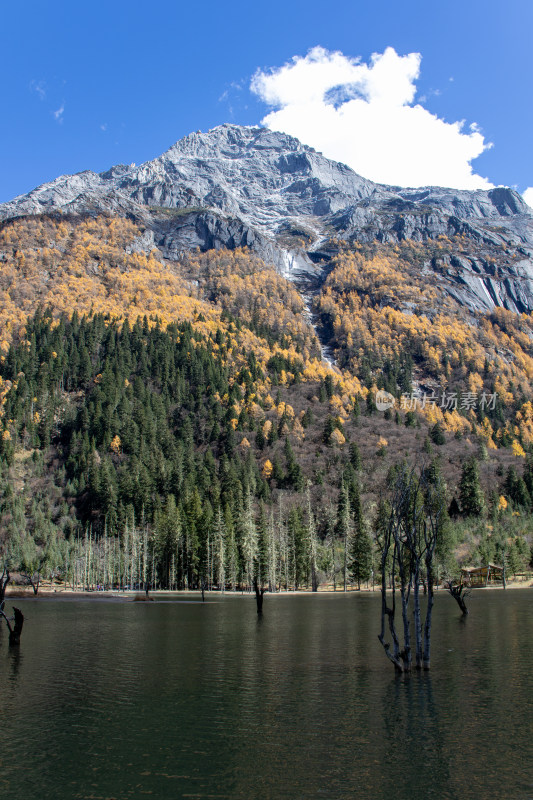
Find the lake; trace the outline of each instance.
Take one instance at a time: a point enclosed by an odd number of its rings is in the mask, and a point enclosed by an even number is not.
[[[379,594],[265,596],[264,615],[258,620],[253,597],[206,595],[206,601],[136,603],[100,599],[60,600],[6,599],[9,613],[14,601],[26,616],[20,648],[9,648],[5,629],[0,636],[0,792],[3,797],[48,800],[166,798],[262,798],[266,800],[381,798],[411,800],[430,798],[527,800],[533,798],[533,590],[496,590],[475,591],[469,602],[470,615],[464,622],[452,597],[438,592],[434,614],[432,672],[397,679],[378,642],[380,605]]]

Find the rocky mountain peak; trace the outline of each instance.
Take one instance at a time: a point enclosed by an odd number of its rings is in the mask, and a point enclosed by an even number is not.
[[[328,240],[393,243],[406,239],[423,242],[443,237],[465,237],[473,246],[457,255],[447,274],[453,296],[475,309],[503,305],[518,311],[533,309],[533,214],[514,190],[502,186],[486,191],[461,191],[439,187],[405,188],[379,185],[358,175],[347,166],[331,160],[288,135],[263,128],[224,124],[204,133],[192,133],[172,145],[164,154],[139,166],[118,165],[99,174],[89,171],[59,178],[0,206],[0,219],[61,210],[76,213],[130,214],[141,221],[146,229],[145,247],[157,246],[170,259],[191,248],[249,246],[290,277],[306,272],[319,273],[332,253]]]

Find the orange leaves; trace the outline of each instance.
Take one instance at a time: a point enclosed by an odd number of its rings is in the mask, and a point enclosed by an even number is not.
[[[310,351],[318,347],[315,334],[305,318],[305,304],[293,283],[282,277],[275,269],[244,249],[238,248],[232,251],[224,250],[188,255],[184,261],[184,268],[190,279],[199,283],[198,295],[211,299],[218,307],[230,313],[255,330],[267,328],[277,336],[292,340]]]
[[[295,414],[294,410],[292,406],[283,402],[281,402],[277,407],[277,412],[278,418],[285,416],[290,419],[294,418]]]
[[[263,478],[267,480],[271,477],[273,471],[273,467],[272,462],[268,459],[267,458],[263,465],[261,473]]]
[[[326,318],[333,332],[334,344],[343,366],[356,373],[364,369],[378,370],[388,361],[397,362],[407,352],[414,361],[414,378],[421,381],[430,379],[457,392],[469,391],[477,395],[495,389],[504,405],[513,405],[518,391],[530,398],[533,375],[533,317],[500,309],[491,314],[475,314],[464,309],[439,289],[439,285],[424,266],[429,256],[442,249],[449,251],[453,243],[443,239],[437,243],[403,243],[396,247],[377,245],[361,247],[356,252],[342,251],[331,263],[332,269],[315,304],[315,311]],[[521,435],[530,440],[528,426],[522,422]],[[447,424],[458,430],[463,426],[451,418]]]
[[[121,450],[121,440],[118,434],[113,437],[113,438],[110,444],[110,448],[115,455],[119,455]]]
[[[525,452],[523,448],[517,440],[512,441],[512,451],[514,456],[519,457],[525,458]]]
[[[344,444],[346,440],[344,435],[338,428],[334,428],[329,437],[330,443],[340,446]]]
[[[483,388],[483,380],[480,374],[476,373],[471,373],[468,378],[468,382],[469,390],[475,394],[477,394],[481,392]]]
[[[264,423],[262,427],[262,432],[265,439],[268,439],[271,433],[272,429],[272,423],[271,421],[267,419]]]

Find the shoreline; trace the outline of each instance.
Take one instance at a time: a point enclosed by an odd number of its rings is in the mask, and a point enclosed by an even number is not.
[[[168,600],[175,597],[177,602],[210,602],[216,598],[233,597],[247,597],[255,599],[254,591],[237,591],[227,590],[223,593],[218,590],[205,590],[205,601],[202,601],[202,590],[163,590],[151,591],[147,599],[143,591],[127,590],[123,591],[115,590],[73,590],[59,587],[55,589],[44,588],[35,595],[31,587],[19,587],[6,590],[5,600],[27,599],[36,600],[42,599],[63,600],[110,600],[143,603],[160,600]],[[341,589],[323,588],[314,593],[310,589],[269,592],[264,593],[274,597],[309,596],[380,595],[381,587],[375,587],[350,588],[345,592]],[[533,589],[533,578],[528,580],[508,582],[505,590]],[[503,591],[503,585],[493,585],[472,587],[472,591]],[[447,589],[442,586],[436,589],[435,594],[447,593]]]

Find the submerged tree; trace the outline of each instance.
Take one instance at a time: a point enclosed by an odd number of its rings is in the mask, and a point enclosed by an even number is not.
[[[22,631],[24,621],[24,617],[20,609],[13,607],[14,616],[10,618],[6,615],[2,607],[0,610],[0,616],[4,618],[9,630],[9,645],[18,645],[20,642],[20,638]]]
[[[465,600],[471,593],[469,589],[463,584],[454,584],[452,580],[446,583],[446,588],[450,595],[455,599],[461,610],[463,616],[467,616],[469,612]]]
[[[5,601],[5,592],[10,579],[10,574],[8,569],[4,563],[2,573],[0,576],[0,617],[5,620],[9,631],[9,645],[15,645],[19,644],[24,621],[24,617],[20,609],[13,607],[14,615],[11,619],[4,613]]]
[[[263,606],[263,600],[265,591],[265,587],[259,584],[257,578],[254,578],[254,589],[256,597],[256,601],[257,611],[258,614],[262,614]]]
[[[415,663],[417,669],[429,670],[432,614],[434,595],[434,559],[438,542],[442,535],[446,518],[445,492],[441,476],[434,466],[419,470],[402,465],[394,471],[387,524],[383,526],[380,534],[382,599],[381,628],[379,638],[387,656],[393,663],[397,672],[408,672],[412,669],[413,654],[410,613],[410,602],[412,598],[414,619]],[[423,623],[420,601],[420,583],[424,577],[427,588],[427,606]],[[403,635],[402,644],[396,625],[397,597],[399,589]],[[391,573],[392,594],[387,598],[387,580],[389,569]],[[387,624],[392,643],[385,641]]]

